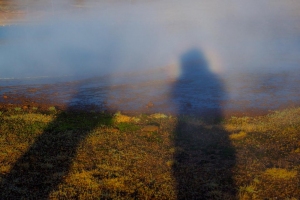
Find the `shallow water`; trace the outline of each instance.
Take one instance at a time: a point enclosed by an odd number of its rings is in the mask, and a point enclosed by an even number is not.
[[[44,84],[69,83],[73,86],[52,89],[65,98],[65,102],[72,104],[101,104],[119,110],[130,110],[154,112],[187,113],[228,112],[228,110],[240,112],[275,109],[299,105],[300,95],[298,87],[300,80],[299,66],[300,60],[300,25],[299,3],[295,1],[243,1],[232,0],[227,2],[219,1],[162,1],[97,3],[87,2],[59,10],[57,3],[48,10],[43,9],[43,14],[37,14],[38,7],[28,11],[27,19],[30,23],[0,27],[0,62],[1,70],[0,77],[1,95],[21,90],[11,86],[21,85],[31,87],[40,87]]]

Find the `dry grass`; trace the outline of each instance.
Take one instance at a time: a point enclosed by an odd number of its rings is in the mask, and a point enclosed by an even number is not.
[[[232,144],[236,151],[236,165],[234,168],[234,176],[235,182],[239,189],[239,195],[240,199],[297,199],[300,195],[299,184],[300,155],[298,151],[300,138],[300,108],[296,108],[273,112],[266,116],[249,118],[250,117],[236,118],[231,118],[224,126],[229,132],[236,132],[238,131],[247,132],[247,136],[241,140],[236,140],[232,139]]]
[[[264,174],[271,177],[275,179],[281,179],[288,180],[296,177],[297,176],[297,172],[298,171],[294,170],[289,171],[285,169],[275,168],[270,168],[266,170]]]
[[[300,108],[296,108],[272,113],[266,116],[258,117],[233,117],[218,124],[209,124],[200,119],[193,117],[171,117],[163,114],[128,116],[119,113],[114,114],[87,112],[66,112],[52,109],[40,110],[29,108],[20,110],[12,108],[5,110],[1,110],[0,121],[0,169],[1,199],[160,199],[297,199],[300,195],[299,182],[300,160]]]
[[[243,131],[238,132],[240,133],[234,133],[229,136],[230,139],[235,140],[240,140],[246,137],[247,135],[247,133]]]

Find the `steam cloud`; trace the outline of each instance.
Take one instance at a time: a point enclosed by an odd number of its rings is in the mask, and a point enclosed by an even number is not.
[[[299,96],[295,84],[299,78],[299,72],[300,44],[300,33],[299,18],[300,2],[291,0],[282,1],[278,0],[230,0],[226,1],[218,0],[203,1],[195,0],[152,0],[140,1],[136,0],[94,1],[90,0],[80,1],[38,1],[26,7],[25,1],[18,0],[19,4],[25,6],[28,11],[25,18],[29,23],[18,25],[5,26],[0,28],[0,80],[4,78],[19,78],[30,77],[68,75],[76,77],[87,77],[118,73],[140,71],[164,67],[168,69],[169,75],[175,78],[180,76],[180,56],[190,49],[199,49],[205,57],[210,71],[218,75],[223,79],[228,98],[234,99],[258,101],[263,96],[270,98],[285,96]],[[263,84],[276,89],[265,91],[260,88]],[[261,91],[260,96],[255,95],[255,91]],[[284,74],[277,77],[269,74]],[[263,78],[258,78],[252,74],[258,74]],[[111,78],[110,84],[118,80]],[[241,78],[241,74],[246,74],[246,78]]]
[[[297,12],[300,4],[294,1],[247,1],[235,0],[225,1],[173,1],[104,1],[96,3],[95,1],[82,1],[81,7],[87,6],[80,13],[69,7],[76,4],[72,1],[62,3],[54,1],[41,1],[28,8],[28,21],[37,21],[26,25],[2,27],[0,34],[7,41],[0,46],[1,78],[13,77],[62,75],[103,74],[118,71],[127,71],[140,70],[177,63],[179,55],[190,48],[197,47],[207,56],[211,69],[217,73],[240,70],[253,71],[257,70],[264,71],[284,69],[298,68],[300,51],[299,38],[300,29],[297,22],[300,16]],[[47,10],[48,15],[42,15],[38,21],[36,11],[42,8]]]

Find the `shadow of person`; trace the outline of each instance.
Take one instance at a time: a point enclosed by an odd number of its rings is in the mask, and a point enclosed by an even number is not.
[[[231,171],[235,163],[235,152],[228,137],[228,134],[222,126],[221,119],[223,118],[221,104],[222,100],[226,99],[226,94],[221,81],[218,76],[210,71],[204,55],[197,49],[192,49],[181,56],[181,75],[173,86],[171,101],[174,103],[177,109],[178,121],[174,137],[174,143],[176,151],[174,158],[173,174],[177,183],[177,195],[178,199],[234,199],[235,195],[235,189]]]
[[[57,190],[59,185],[69,173],[78,148],[80,144],[92,130],[101,125],[107,125],[111,119],[110,114],[106,113],[88,112],[92,109],[84,109],[89,107],[88,106],[75,110],[79,105],[69,106],[65,111],[58,112],[54,120],[48,124],[40,135],[35,140],[29,148],[15,163],[8,174],[2,178],[0,186],[0,199],[48,199],[51,192]],[[78,89],[79,92],[72,98],[77,100],[84,97],[85,90]]]

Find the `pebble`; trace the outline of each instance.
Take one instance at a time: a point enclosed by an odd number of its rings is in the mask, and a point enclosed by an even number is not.
[[[149,108],[153,107],[155,105],[151,102],[149,102],[146,107]]]
[[[148,125],[144,127],[143,127],[142,131],[149,132],[154,132],[159,130],[159,127],[154,125]]]

